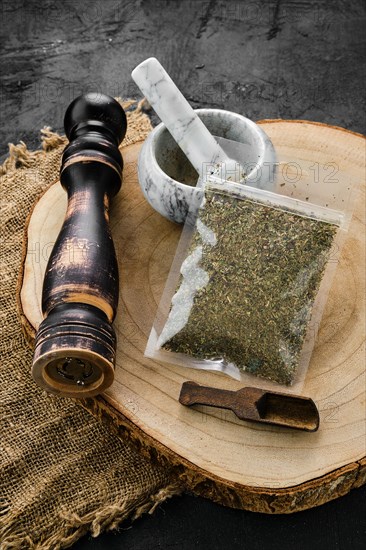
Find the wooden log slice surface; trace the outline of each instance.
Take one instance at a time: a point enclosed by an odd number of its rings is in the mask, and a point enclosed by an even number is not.
[[[136,166],[140,143],[122,150],[125,163],[123,188],[114,201],[111,213],[111,225],[120,267],[120,301],[115,326],[118,338],[117,361],[114,384],[100,397],[84,400],[82,405],[103,420],[122,437],[127,437],[152,459],[174,466],[185,488],[229,506],[269,513],[293,512],[315,506],[342,495],[366,482],[365,437],[365,196],[364,171],[365,142],[362,136],[334,127],[302,121],[261,121],[262,127],[271,138],[281,158],[294,159],[308,179],[319,186],[334,181],[337,188],[352,184],[359,187],[354,213],[342,252],[336,259],[337,267],[302,393],[313,398],[319,407],[321,422],[318,433],[306,433],[242,422],[229,411],[199,407],[193,410],[179,404],[178,399],[182,383],[186,380],[228,389],[238,389],[242,383],[221,375],[160,363],[144,357],[145,346],[180,234],[181,228],[164,219],[147,204],[139,188]],[[62,223],[66,207],[66,195],[58,182],[51,186],[34,207],[27,226],[24,260],[20,275],[18,302],[24,329],[29,341],[33,340],[37,328],[42,319],[40,304],[43,275],[48,257]],[[287,178],[287,192],[290,196],[295,187],[294,163]],[[297,180],[297,195],[304,199],[307,192]]]

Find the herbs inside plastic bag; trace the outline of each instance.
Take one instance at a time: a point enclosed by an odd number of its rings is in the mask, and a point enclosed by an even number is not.
[[[182,353],[199,359],[218,360],[233,364],[241,370],[286,385],[293,383],[314,303],[337,228],[335,224],[305,216],[288,210],[208,188],[205,192],[205,200],[200,210],[187,256],[181,267],[181,277],[172,301],[168,318],[159,338],[159,346],[166,350]]]

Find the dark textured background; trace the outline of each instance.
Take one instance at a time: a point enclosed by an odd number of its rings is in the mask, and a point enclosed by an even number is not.
[[[32,148],[39,147],[39,129],[46,124],[61,132],[64,110],[75,96],[88,91],[102,91],[114,96],[139,97],[139,92],[130,77],[131,70],[145,58],[154,55],[160,60],[194,107],[217,107],[239,112],[255,120],[266,118],[308,119],[341,126],[359,132],[365,133],[365,10],[363,1],[340,0],[256,1],[143,0],[131,1],[101,0],[84,1],[1,0],[1,67],[0,156],[7,152],[7,143],[23,140]],[[212,550],[248,548],[252,549],[311,550],[364,548],[366,537],[365,488],[361,488],[340,499],[319,508],[289,516],[266,516],[224,508],[205,500],[188,496],[173,499],[160,506],[153,516],[144,516],[130,527],[124,524],[119,533],[106,534],[92,541],[87,536],[74,546],[75,550],[128,548],[134,550],[177,548],[183,550],[195,548]]]

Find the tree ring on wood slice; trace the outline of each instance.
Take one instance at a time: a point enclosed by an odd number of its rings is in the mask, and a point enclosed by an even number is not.
[[[144,198],[138,183],[136,163],[141,143],[123,148],[124,168],[122,189],[113,201],[110,214],[111,228],[119,262],[120,284],[119,306],[114,325],[117,337],[117,351],[114,383],[100,396],[83,399],[82,405],[107,424],[120,437],[129,439],[147,456],[173,469],[183,486],[195,493],[229,506],[267,513],[289,513],[316,506],[342,495],[366,482],[365,435],[365,400],[364,327],[360,320],[365,318],[365,268],[365,185],[360,186],[354,214],[337,267],[302,393],[314,400],[320,410],[320,429],[315,433],[296,432],[283,428],[269,427],[239,421],[232,412],[205,407],[187,408],[178,402],[182,382],[191,380],[199,384],[231,390],[242,388],[241,383],[218,374],[159,363],[144,356],[145,347],[182,228],[163,218],[151,208]],[[349,131],[317,123],[279,120],[260,123],[276,148],[295,160],[311,174],[315,167],[327,177],[337,164],[339,185],[348,185],[351,180],[359,185],[364,179],[364,137]],[[53,184],[35,205],[27,227],[25,251],[18,286],[18,306],[27,339],[31,342],[42,320],[40,301],[43,275],[47,258],[41,253],[57,235],[66,209],[66,195],[59,184]]]

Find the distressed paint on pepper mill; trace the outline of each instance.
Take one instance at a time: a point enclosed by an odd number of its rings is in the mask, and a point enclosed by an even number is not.
[[[64,150],[60,172],[61,184],[68,194],[68,206],[64,222],[49,259],[44,280],[42,298],[42,308],[44,319],[37,332],[32,370],[33,377],[38,384],[50,392],[72,397],[83,397],[95,395],[105,390],[113,382],[116,347],[116,336],[112,325],[117,309],[119,284],[118,267],[110,229],[108,212],[110,199],[121,189],[123,161],[118,146],[125,136],[127,126],[126,116],[122,108],[112,97],[91,93],[76,98],[67,108],[64,124],[69,143]]]

